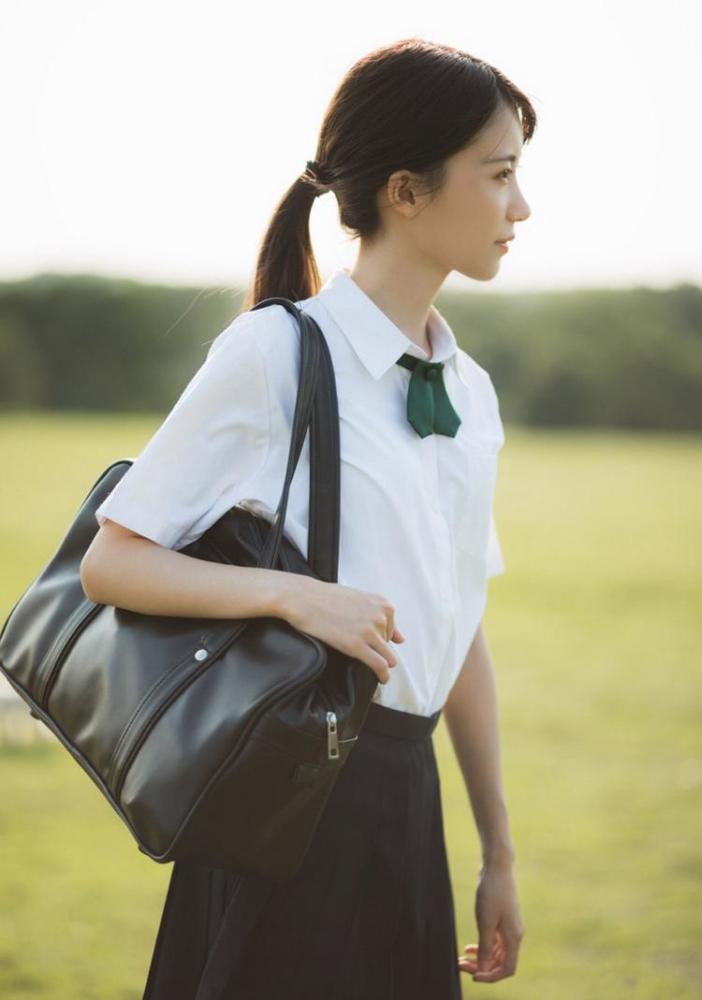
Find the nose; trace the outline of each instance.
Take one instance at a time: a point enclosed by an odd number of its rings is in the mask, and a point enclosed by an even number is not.
[[[518,201],[511,215],[511,220],[514,222],[527,220],[531,214],[531,209],[529,204],[520,192]]]

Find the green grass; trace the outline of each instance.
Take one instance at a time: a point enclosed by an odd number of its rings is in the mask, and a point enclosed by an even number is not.
[[[495,505],[507,572],[492,581],[485,621],[499,689],[504,783],[517,855],[516,872],[525,930],[516,976],[485,987],[463,975],[465,997],[487,994],[494,1000],[691,1000],[702,995],[700,890],[702,879],[702,740],[700,736],[700,655],[702,462],[699,435],[533,432],[507,426]],[[144,858],[114,812],[66,752],[49,745],[0,750],[0,845],[0,994],[7,1000],[140,1000],[170,869]],[[157,420],[20,414],[0,420],[5,488],[0,496],[0,584],[4,614],[45,563],[101,469],[117,456],[138,454]],[[464,787],[443,721],[436,732],[460,945],[477,941],[473,905],[481,853]]]

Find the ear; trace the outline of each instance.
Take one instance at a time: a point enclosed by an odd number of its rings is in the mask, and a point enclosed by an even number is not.
[[[409,170],[404,169],[393,172],[387,180],[385,188],[387,205],[410,217],[413,215],[419,200],[419,189],[417,176]]]

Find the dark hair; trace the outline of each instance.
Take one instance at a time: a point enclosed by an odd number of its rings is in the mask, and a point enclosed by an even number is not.
[[[412,37],[375,49],[355,63],[345,75],[329,103],[321,127],[315,160],[310,162],[284,194],[275,209],[260,246],[255,273],[242,307],[244,311],[265,297],[282,296],[296,301],[317,293],[321,280],[310,242],[309,219],[314,197],[323,190],[332,189],[338,201],[340,224],[354,237],[372,238],[382,223],[375,197],[393,171],[404,168],[420,174],[428,192],[440,189],[445,177],[445,160],[469,143],[489,121],[501,104],[513,110],[519,119],[525,143],[531,139],[536,126],[536,114],[530,100],[496,68],[478,58],[453,47]]]

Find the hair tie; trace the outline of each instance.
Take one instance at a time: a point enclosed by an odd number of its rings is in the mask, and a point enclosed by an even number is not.
[[[315,196],[326,192],[331,189],[332,183],[329,177],[322,169],[317,161],[309,159],[306,163],[306,172],[303,176],[303,179],[314,184],[316,187]]]

